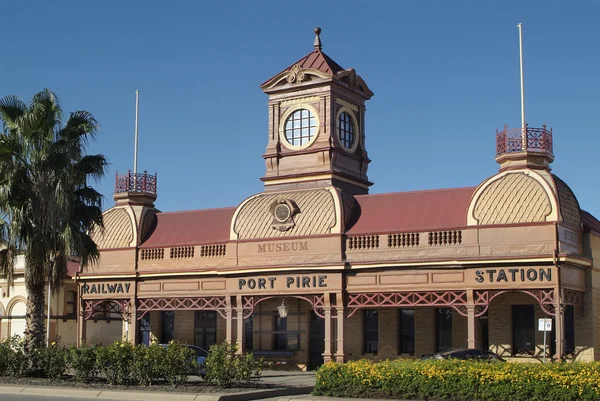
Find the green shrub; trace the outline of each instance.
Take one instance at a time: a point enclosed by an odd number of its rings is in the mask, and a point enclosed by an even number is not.
[[[251,353],[240,355],[236,354],[237,349],[237,345],[225,342],[219,345],[216,344],[211,346],[209,354],[206,361],[206,375],[205,379],[208,383],[213,384],[219,387],[229,387],[234,384],[247,381],[253,376],[260,376],[264,364],[262,360],[257,361]]]
[[[314,394],[319,395],[343,397],[379,397],[407,399],[437,399],[497,401],[589,401],[600,399],[600,363],[565,363],[543,364],[513,363],[487,363],[455,360],[425,361],[398,360],[375,363],[364,360],[342,364],[330,363],[324,365],[318,370]]]
[[[133,363],[134,346],[128,342],[122,342],[118,341],[110,345],[96,348],[96,363],[99,371],[105,376],[108,383],[115,385],[122,385],[127,383],[131,378]]]
[[[139,385],[150,385],[164,376],[165,372],[165,365],[167,365],[167,350],[163,347],[157,344],[153,344],[149,346],[137,345],[134,349],[133,356],[132,377]]]
[[[39,366],[46,377],[54,379],[59,379],[64,375],[68,367],[68,353],[66,348],[57,342],[52,342],[49,346],[37,350]]]
[[[166,349],[166,353],[164,359],[161,364],[162,370],[162,374],[167,382],[171,385],[178,385],[186,383],[190,375],[198,374],[198,368],[194,351],[185,345],[175,341],[170,341]],[[158,348],[163,346],[157,345]]]
[[[73,345],[68,350],[68,360],[69,364],[73,370],[76,380],[82,382],[88,382],[98,375],[98,367],[96,361],[97,346],[92,346],[82,345],[78,347]]]
[[[29,371],[30,359],[27,355],[24,348],[24,340],[16,335],[3,341],[0,345],[0,376],[7,375],[22,377]]]
[[[5,376],[9,374],[9,362],[8,362],[12,355],[12,350],[9,345],[8,340],[3,340],[5,341],[0,341],[0,377]]]

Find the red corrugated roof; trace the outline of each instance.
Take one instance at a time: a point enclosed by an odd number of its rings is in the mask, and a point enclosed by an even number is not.
[[[338,64],[323,52],[319,49],[315,49],[315,50],[296,62],[289,66],[285,71],[289,71],[294,65],[298,65],[302,68],[309,69],[314,69],[327,74],[335,74],[345,69]]]
[[[596,234],[596,235],[600,235],[600,221],[599,221],[590,213],[584,210],[581,210],[582,218],[584,229],[588,232],[592,232]]]
[[[353,235],[358,235],[372,233],[399,232],[429,230],[438,230],[463,227],[467,224],[467,212],[471,199],[476,187],[459,188],[370,195],[360,195],[355,197],[360,207],[355,207],[354,214],[360,212],[358,220],[346,233]]]
[[[157,214],[156,227],[147,240],[143,243],[141,247],[163,247],[179,245],[192,245],[224,242],[229,240],[231,220],[236,209],[235,207],[226,208],[188,211],[160,213]]]

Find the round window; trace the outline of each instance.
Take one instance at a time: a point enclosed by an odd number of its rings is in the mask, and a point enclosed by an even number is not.
[[[289,116],[285,122],[284,132],[286,141],[293,146],[303,146],[310,143],[317,131],[317,119],[309,109],[302,108],[297,110],[296,110]]]
[[[355,131],[354,122],[352,118],[348,112],[344,111],[339,114],[337,127],[338,129],[338,137],[341,144],[345,149],[350,150],[353,148],[356,140],[356,135]]]

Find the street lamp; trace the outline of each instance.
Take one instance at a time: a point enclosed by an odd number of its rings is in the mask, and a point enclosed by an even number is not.
[[[277,308],[279,315],[282,318],[286,318],[288,313],[288,308],[285,302],[285,300],[283,297],[282,302]]]

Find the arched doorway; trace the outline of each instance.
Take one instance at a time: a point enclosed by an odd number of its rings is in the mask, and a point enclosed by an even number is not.
[[[20,302],[20,301],[13,304],[10,311],[10,337],[17,335],[24,338],[24,333],[26,329],[26,306],[25,302]]]
[[[258,356],[264,357],[273,363],[294,367],[298,366],[304,369],[314,369],[323,364],[325,348],[325,322],[323,310],[324,295],[280,295],[276,296],[243,296],[244,312],[244,348]],[[245,343],[249,340],[253,342],[252,347]]]

